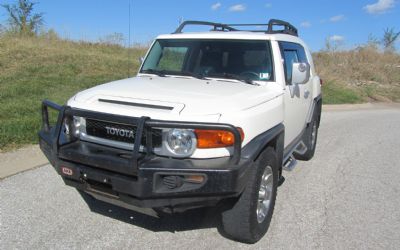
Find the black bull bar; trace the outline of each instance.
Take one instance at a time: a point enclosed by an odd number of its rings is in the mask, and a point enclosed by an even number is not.
[[[235,165],[239,163],[241,156],[241,146],[242,142],[240,133],[238,129],[232,125],[228,124],[212,123],[190,122],[154,120],[144,116],[140,117],[134,117],[117,115],[72,108],[65,105],[62,106],[47,100],[42,101],[42,129],[39,133],[40,136],[47,145],[51,147],[51,154],[50,158],[57,159],[60,146],[60,136],[65,118],[74,116],[117,123],[135,126],[136,128],[136,133],[134,137],[131,161],[131,165],[134,172],[138,170],[139,161],[144,156],[139,151],[141,144],[143,134],[146,133],[145,139],[145,152],[144,157],[148,159],[154,156],[153,150],[152,133],[152,128],[167,128],[190,129],[218,130],[231,132],[234,136],[233,152],[230,157],[231,163]],[[57,121],[55,126],[50,126],[49,119],[49,108],[58,111]]]

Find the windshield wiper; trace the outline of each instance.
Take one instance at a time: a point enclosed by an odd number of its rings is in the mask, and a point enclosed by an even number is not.
[[[187,71],[183,71],[179,73],[186,76],[190,76],[201,80],[205,80],[206,79],[204,75],[203,74]]]
[[[159,70],[149,69],[145,69],[147,70],[142,70],[141,73],[152,74],[154,74],[160,77],[166,77],[166,71],[164,70]]]
[[[246,83],[246,84],[257,85],[252,79],[248,78],[240,77],[242,76],[234,74],[228,73],[224,73],[220,74],[213,74],[208,76],[213,77],[224,77],[222,78],[237,80]]]
[[[182,72],[171,72],[172,75],[179,75],[190,76],[195,78],[204,80],[205,79],[204,75],[195,73],[194,72],[184,71]],[[167,71],[165,70],[158,70],[152,69],[148,69],[146,70],[142,70],[141,73],[155,74],[161,77],[166,77]]]

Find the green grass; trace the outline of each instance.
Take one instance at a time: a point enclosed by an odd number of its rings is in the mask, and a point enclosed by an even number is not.
[[[48,99],[63,105],[72,96],[81,90],[114,80],[126,78],[130,69],[131,77],[138,69],[138,57],[145,55],[145,49],[136,48],[131,50],[118,46],[61,40],[57,36],[37,37],[15,37],[7,35],[0,38],[0,151],[7,150],[26,144],[37,143],[37,133],[41,125],[40,109],[42,99]],[[358,103],[373,100],[383,100],[400,101],[400,56],[396,54],[384,54],[372,51],[361,50],[357,51],[330,53],[315,53],[314,57],[318,72],[324,80],[323,91],[323,104]],[[179,67],[180,60],[175,60],[175,64],[163,67]]]
[[[146,52],[142,49],[132,49],[130,61],[128,58],[128,50],[122,47],[87,43],[80,43],[56,39],[34,38],[22,38],[2,37],[0,43],[0,150],[7,149],[37,142],[37,132],[41,126],[40,109],[42,99],[48,99],[63,104],[72,96],[79,91],[96,85],[114,80],[126,78],[128,74],[128,66],[132,75],[138,68],[138,58]]]
[[[323,104],[350,104],[361,103],[363,100],[362,96],[354,90],[346,87],[341,86],[332,81],[328,82],[325,82],[322,87],[323,99]]]

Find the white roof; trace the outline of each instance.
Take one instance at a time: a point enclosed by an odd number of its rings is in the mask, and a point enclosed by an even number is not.
[[[209,32],[192,32],[173,34],[166,34],[158,36],[157,39],[227,39],[250,40],[275,40],[293,42],[304,44],[302,40],[298,37],[292,35],[284,34],[268,34],[260,32],[238,31],[231,31],[227,32],[219,31],[211,31]]]

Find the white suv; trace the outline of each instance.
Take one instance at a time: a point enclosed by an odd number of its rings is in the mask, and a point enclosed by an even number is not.
[[[267,232],[273,212],[278,185],[283,182],[282,169],[290,170],[296,165],[296,159],[309,160],[314,155],[321,112],[321,80],[316,74],[309,49],[297,35],[297,29],[287,22],[272,19],[268,24],[224,24],[194,21],[186,21],[172,34],[158,36],[152,45],[136,77],[105,84],[77,93],[64,107],[45,100],[42,107],[43,128],[39,133],[41,149],[66,183],[78,189],[83,194],[104,201],[148,213],[177,212],[192,208],[222,204],[222,222],[225,233],[235,240],[252,243],[256,242]],[[212,27],[212,31],[184,33],[183,29],[192,25]],[[54,126],[49,125],[48,107],[59,111],[58,120]],[[259,27],[265,25],[267,30],[250,31],[251,26]]]

